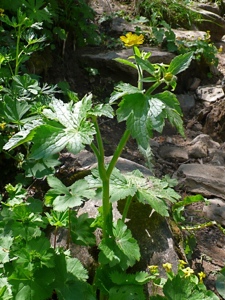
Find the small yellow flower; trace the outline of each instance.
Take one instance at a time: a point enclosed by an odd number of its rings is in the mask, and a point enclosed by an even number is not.
[[[158,266],[156,265],[152,265],[148,266],[150,273],[154,275],[154,274],[158,273]]]
[[[218,50],[219,53],[222,53],[223,51],[223,46],[221,44]]]
[[[2,16],[3,18],[4,14],[4,9],[0,8],[0,16]]]
[[[186,264],[187,266],[187,263],[183,260],[179,260],[179,264],[178,267],[179,269],[183,269]]]
[[[193,269],[192,269],[189,267],[186,268],[181,270],[184,272],[185,276],[185,278],[190,277],[188,276],[192,276],[190,275],[194,273]]]
[[[0,123],[0,129],[2,132],[5,128],[6,127],[6,123],[5,122],[1,122],[3,123]]]
[[[164,265],[163,263],[163,268],[164,268],[166,272],[170,272],[172,269],[172,264],[170,263],[165,263]]]
[[[203,280],[206,276],[207,275],[203,272],[199,272],[201,273],[198,273],[199,278],[199,282],[202,283],[203,283]]]
[[[123,42],[126,47],[131,47],[136,45],[140,45],[144,43],[144,38],[143,34],[140,34],[139,36],[136,34],[134,34],[130,32],[129,32],[125,35],[127,36],[120,36],[121,41]]]

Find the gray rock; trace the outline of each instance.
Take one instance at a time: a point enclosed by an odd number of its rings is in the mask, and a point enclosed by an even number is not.
[[[225,226],[225,201],[221,199],[216,198],[214,199],[209,199],[208,201],[208,205],[204,205],[203,210],[203,212],[206,218],[210,220],[215,221],[224,226]]]
[[[193,145],[199,142],[200,142],[204,143],[207,147],[208,148],[214,148],[216,149],[220,147],[220,144],[212,139],[209,135],[205,134],[199,134],[198,136],[193,139],[190,143],[190,145]]]
[[[174,160],[178,161],[183,162],[188,160],[188,154],[186,149],[182,147],[177,146],[168,144],[166,144],[159,147],[158,153],[160,156],[162,158],[166,160]]]
[[[208,156],[208,150],[207,146],[204,142],[200,141],[197,142],[193,145],[188,148],[188,156],[191,158],[203,158]]]
[[[224,97],[224,92],[222,87],[221,86],[209,85],[207,86],[201,86],[197,88],[196,93],[198,98],[205,101],[210,102],[214,102],[223,97]]]
[[[209,165],[197,164],[182,164],[174,175],[178,180],[180,187],[186,190],[186,192],[201,194],[207,197],[212,196],[221,198],[225,200],[225,167]]]
[[[181,95],[177,95],[177,98],[180,104],[182,110],[184,114],[184,115],[189,113],[195,106],[195,99],[194,95],[188,94],[179,94]]]

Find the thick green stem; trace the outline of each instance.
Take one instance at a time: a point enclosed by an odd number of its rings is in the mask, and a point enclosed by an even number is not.
[[[158,88],[162,83],[161,80],[156,82],[146,91],[145,95],[146,94],[148,96],[152,94],[154,90]]]
[[[143,81],[142,83],[143,76],[143,72],[140,66],[138,65],[137,64],[138,76],[138,88],[139,90],[143,90]]]
[[[126,129],[118,145],[110,162],[106,172],[108,177],[110,177],[111,174],[124,148],[130,136],[130,131],[127,129]]]
[[[17,35],[16,51],[16,55],[15,70],[14,75],[18,75],[19,65],[19,50],[20,44],[21,32],[21,28],[19,25],[18,30],[18,31],[16,35]]]
[[[98,147],[98,148],[93,144],[92,143],[92,148],[97,157],[99,174],[102,182],[102,191],[103,195],[102,195],[103,217],[103,238],[104,238],[112,234],[112,208],[111,204],[109,200],[109,180],[110,176],[107,174],[104,162],[104,149],[101,134],[98,123],[96,117],[91,118],[95,127],[96,133],[96,139]]]

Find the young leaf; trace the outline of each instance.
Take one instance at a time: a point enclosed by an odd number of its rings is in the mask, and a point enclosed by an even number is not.
[[[193,52],[187,52],[189,53],[182,54],[175,57],[171,62],[167,71],[168,72],[173,73],[171,74],[175,75],[179,73],[180,73],[188,68],[191,62],[193,56]]]
[[[113,233],[113,237],[109,238],[103,239],[99,245],[99,249],[101,250],[99,257],[99,261],[104,264],[108,264],[112,267],[119,264],[121,269],[125,270],[129,267],[134,265],[136,261],[140,259],[140,254],[139,247],[136,240],[132,237],[131,232],[127,227],[122,221],[123,220],[118,220],[116,224],[114,224]]]
[[[137,66],[132,62],[126,59],[119,58],[115,58],[114,60],[120,63],[131,67],[135,69],[137,69]]]
[[[90,115],[99,116],[97,117],[105,116],[109,118],[113,118],[114,114],[113,108],[112,108],[110,104],[99,104],[97,105],[93,108],[92,108],[89,113]]]
[[[131,85],[127,83],[120,83],[114,88],[114,92],[112,94],[110,98],[109,103],[112,103],[116,101],[126,95],[132,94],[143,93],[138,88]]]
[[[62,182],[58,179],[52,176],[48,177],[48,179],[49,185],[53,188],[46,193],[45,198],[45,203],[48,205],[52,205],[56,211],[64,211],[68,209],[68,208],[72,208],[78,206],[80,206],[85,199],[86,198],[90,198],[94,197],[95,193],[92,189],[90,189],[88,184],[86,180],[82,179],[75,182],[75,183],[68,187],[62,184]]]
[[[141,66],[141,68],[150,74],[153,75],[154,78],[155,72],[156,71],[153,64],[151,64],[149,60],[145,60],[137,56],[135,56],[136,63]]]
[[[91,223],[95,220],[93,218],[89,218],[87,213],[85,213],[77,217],[73,217],[71,223],[71,234],[72,240],[75,244],[88,246],[95,245],[96,243],[95,235],[93,233],[94,229],[95,228],[91,227]]]

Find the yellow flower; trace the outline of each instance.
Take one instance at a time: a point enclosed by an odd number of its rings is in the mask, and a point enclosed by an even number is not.
[[[154,274],[158,273],[158,266],[156,265],[150,265],[152,266],[148,266],[148,267],[150,271],[150,273],[154,275]]]
[[[178,267],[179,269],[183,269],[183,268],[187,263],[183,260],[179,260],[179,264]]]
[[[221,44],[218,50],[219,53],[222,53],[223,51],[223,46]]]
[[[0,124],[0,130],[4,131],[3,130],[5,129],[6,125],[6,124],[7,123],[3,122],[1,123]]]
[[[206,277],[206,274],[205,273],[201,271],[202,272],[198,273],[199,278],[199,282],[202,283],[204,278]]]
[[[140,45],[144,43],[144,38],[143,34],[139,35],[139,36],[136,34],[134,34],[130,32],[129,32],[125,35],[127,36],[120,36],[121,41],[125,44],[126,47],[131,47],[136,45]]]
[[[186,268],[181,270],[184,272],[185,276],[185,278],[190,276],[190,275],[194,273],[193,269],[192,269],[189,267]]]
[[[166,272],[170,272],[172,269],[172,264],[170,263],[165,263],[164,265],[163,263],[163,268],[164,268]]]

